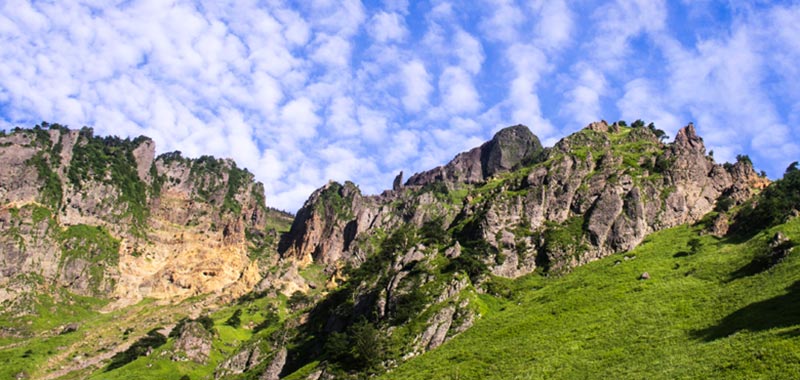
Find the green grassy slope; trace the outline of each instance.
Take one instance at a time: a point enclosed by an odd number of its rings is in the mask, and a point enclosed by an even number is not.
[[[533,275],[509,282],[513,295],[502,305],[480,320],[475,326],[438,349],[407,362],[383,377],[387,379],[583,379],[591,378],[638,379],[722,378],[763,379],[793,379],[800,375],[800,256],[797,251],[772,269],[758,273],[745,270],[754,258],[768,251],[768,241],[776,231],[782,231],[796,243],[800,240],[800,218],[767,230],[744,242],[699,235],[699,227],[683,226],[653,234],[638,248],[627,254],[618,254],[578,268],[563,277],[549,278]],[[690,254],[688,242],[696,237],[703,244],[696,254]],[[638,280],[642,272],[649,272],[651,280]]]

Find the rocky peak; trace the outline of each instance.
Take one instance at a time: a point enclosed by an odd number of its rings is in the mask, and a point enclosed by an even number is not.
[[[348,181],[343,185],[337,182],[332,181],[315,191],[298,211],[289,233],[283,236],[279,247],[279,251],[283,257],[291,257],[306,262],[313,260],[325,262],[334,262],[340,257],[339,253],[345,249],[355,235],[356,222],[352,220],[358,212],[362,201],[362,194],[356,185]]]
[[[527,160],[531,160],[542,151],[543,148],[539,140],[526,126],[519,125],[502,129],[496,133],[492,139],[481,147],[481,162],[484,173],[482,177],[487,178],[499,173],[509,171],[523,163]]]
[[[674,144],[677,148],[684,149],[705,154],[705,149],[702,138],[697,135],[693,123],[689,123],[688,125],[680,129],[675,137]]]
[[[145,183],[151,184],[152,182],[151,168],[154,162],[155,156],[156,146],[154,141],[143,136],[136,140],[141,143],[133,150],[133,156],[136,163],[138,177]]]
[[[490,177],[503,172],[507,172],[527,162],[531,162],[541,155],[543,148],[538,138],[523,124],[502,129],[496,133],[492,139],[479,147],[460,153],[451,161],[447,164],[422,173],[417,173],[410,177],[406,183],[407,186],[421,186],[437,182],[474,184],[482,182]]]

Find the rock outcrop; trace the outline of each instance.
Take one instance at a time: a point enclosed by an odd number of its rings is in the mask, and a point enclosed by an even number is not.
[[[251,237],[264,235],[269,212],[264,203],[263,185],[254,181],[253,175],[230,161],[205,156],[198,159],[188,159],[175,152],[155,157],[155,143],[148,138],[124,139],[94,136],[92,129],[70,130],[61,126],[45,124],[29,130],[17,129],[0,139],[0,256],[5,264],[0,273],[0,301],[13,299],[38,287],[58,285],[78,294],[118,299],[112,306],[122,306],[146,297],[175,300],[202,293],[243,294],[260,281],[258,261],[247,252],[253,245]]]
[[[538,138],[525,126],[518,125],[500,130],[491,140],[476,148],[458,155],[449,163],[426,172],[418,173],[409,178],[406,184],[408,186],[421,186],[438,182],[471,183],[479,183],[496,174],[509,171],[523,164],[531,162],[539,157],[543,150],[542,146]]]
[[[205,364],[209,357],[212,346],[212,335],[198,322],[188,322],[182,326],[180,333],[174,344],[172,360],[177,361],[182,361],[189,360],[201,364]]]
[[[300,211],[280,250],[283,255],[326,264],[363,261],[370,251],[363,244],[376,230],[391,231],[406,223],[420,228],[426,223],[438,224],[442,229],[452,231],[458,242],[486,241],[492,249],[482,258],[494,274],[509,277],[529,273],[539,266],[554,270],[563,270],[613,253],[632,249],[653,231],[697,221],[714,208],[717,201],[723,197],[736,204],[750,198],[754,189],[769,181],[758,176],[749,162],[719,165],[706,155],[704,144],[691,124],[681,129],[672,143],[664,145],[650,128],[632,128],[598,122],[558,142],[552,149],[542,150],[537,138],[521,125],[504,129],[480,147],[458,155],[447,165],[412,176],[404,186],[377,196],[363,196],[354,184],[331,183],[315,192]]]

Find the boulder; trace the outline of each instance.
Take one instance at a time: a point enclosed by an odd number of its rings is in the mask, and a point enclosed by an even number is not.
[[[174,353],[172,357],[172,361],[177,361],[190,360],[201,364],[205,364],[209,357],[212,345],[212,335],[198,322],[188,322],[182,326],[179,336],[176,340],[174,346]]]

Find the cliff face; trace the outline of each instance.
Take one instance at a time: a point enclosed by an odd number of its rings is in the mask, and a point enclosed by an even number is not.
[[[468,152],[460,154],[447,165],[412,176],[404,186],[377,196],[363,197],[355,185],[331,183],[315,192],[300,211],[281,248],[283,256],[302,257],[326,264],[361,257],[359,241],[378,230],[389,231],[407,222],[419,227],[428,222],[439,224],[441,228],[451,231],[458,242],[486,241],[492,249],[484,259],[495,274],[512,277],[528,273],[540,265],[550,269],[565,269],[612,253],[632,249],[650,232],[686,223],[696,222],[713,208],[722,195],[739,203],[749,198],[754,187],[763,186],[766,180],[758,177],[750,164],[743,162],[725,166],[714,163],[692,125],[681,129],[672,144],[662,144],[651,129],[622,127],[599,122],[562,140],[551,149],[543,152],[536,138],[524,127],[517,126],[502,130],[489,142]]]
[[[44,125],[31,130],[18,129],[0,139],[0,252],[4,265],[0,278],[3,290],[0,301],[14,299],[18,294],[50,286],[64,287],[78,294],[114,298],[121,306],[145,297],[179,299],[202,293],[242,294],[261,280],[257,261],[248,256],[249,248],[254,248],[247,238],[250,234],[263,235],[267,218],[262,185],[254,181],[252,174],[237,167],[234,162],[206,157],[186,159],[176,152],[155,157],[155,143],[142,136],[132,141],[111,137],[95,137],[91,129],[71,130],[58,126]]]

